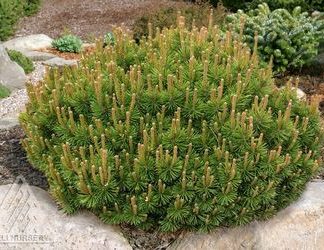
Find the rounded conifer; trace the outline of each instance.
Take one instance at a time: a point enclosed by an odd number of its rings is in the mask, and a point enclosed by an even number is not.
[[[83,56],[77,67],[51,70],[39,85],[28,87],[29,101],[25,113],[19,117],[26,134],[23,144],[33,165],[45,173],[48,179],[51,194],[67,214],[82,209],[91,210],[107,223],[116,224],[131,224],[143,228],[157,227],[163,231],[174,231],[179,229],[208,230],[216,227],[245,224],[255,219],[267,218],[297,198],[319,166],[320,122],[316,100],[298,100],[295,87],[290,81],[284,89],[276,89],[272,76],[271,63],[264,67],[259,62],[255,49],[253,53],[240,39],[234,40],[230,31],[223,35],[219,29],[210,22],[208,28],[186,30],[183,18],[179,16],[177,27],[151,32],[148,38],[137,43],[119,28],[114,31],[115,42],[104,48],[100,43],[92,54]]]

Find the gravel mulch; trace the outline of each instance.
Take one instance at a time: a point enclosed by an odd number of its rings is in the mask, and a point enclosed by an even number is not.
[[[157,11],[165,7],[183,6],[187,3],[177,1],[163,0],[78,0],[43,0],[42,6],[39,12],[33,16],[23,18],[19,24],[16,36],[20,36],[41,33],[48,35],[54,38],[62,34],[63,31],[68,31],[81,37],[86,40],[91,41],[93,37],[101,36],[110,31],[115,24],[119,26],[123,24],[126,28],[130,28],[136,18],[140,17],[145,13]]]
[[[0,99],[0,119],[8,115],[20,113],[24,108],[28,100],[26,89],[21,89],[13,92],[8,98]],[[35,70],[27,76],[28,77],[28,81],[34,84],[37,84],[44,77],[45,73],[45,66],[43,65],[39,62],[35,63],[34,62]]]

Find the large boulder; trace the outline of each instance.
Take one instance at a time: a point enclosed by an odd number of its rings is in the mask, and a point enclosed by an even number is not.
[[[68,216],[58,209],[56,205],[47,192],[37,187],[27,185],[22,179],[17,179],[17,183],[6,185],[0,185],[0,249],[89,249],[128,250],[132,249],[127,240],[123,236],[117,227],[110,226],[103,223],[95,216],[88,212],[83,212],[72,216]]]
[[[196,233],[188,233],[179,238],[168,250],[197,250],[234,249],[258,249],[262,250],[283,249],[303,249],[322,250],[324,245],[324,181],[310,183],[302,197],[295,203],[286,208],[270,220],[262,222],[255,222],[243,227],[238,227],[230,229],[220,229],[208,234]]]
[[[3,45],[0,44],[0,83],[7,87],[10,90],[19,89],[24,87],[27,79],[23,69],[15,62],[11,61],[10,57],[8,55],[6,50]]]
[[[16,50],[20,51],[29,50],[37,50],[52,47],[52,39],[46,35],[42,34],[36,34],[32,35],[15,38],[6,42],[3,43],[4,47],[8,49]]]

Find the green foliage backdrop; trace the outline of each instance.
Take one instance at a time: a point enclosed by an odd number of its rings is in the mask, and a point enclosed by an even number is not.
[[[40,6],[41,2],[40,0],[0,0],[0,41],[3,41],[7,39],[14,34],[15,30],[15,27],[18,21],[22,16],[35,14],[38,10]]]
[[[284,9],[279,9],[271,11],[267,4],[263,3],[255,10],[250,11],[246,13],[242,11],[227,16],[227,28],[231,27],[239,36],[241,26],[244,22],[245,27],[243,34],[243,39],[252,49],[254,45],[255,35],[258,35],[258,52],[263,60],[268,61],[273,58],[275,72],[283,72],[290,68],[299,68],[308,63],[317,55],[320,41],[324,39],[324,20],[321,20],[321,16],[314,18],[310,17],[307,12],[302,12],[301,8],[297,7],[291,12]]]
[[[250,10],[258,7],[258,5],[263,3],[267,3],[271,9],[272,10],[282,8],[284,8],[290,11],[299,6],[301,7],[303,11],[309,11],[309,12],[317,10],[318,11],[324,11],[324,0],[220,0],[209,0],[209,1],[212,5],[217,6],[221,2],[224,6],[232,11],[236,11],[239,9]],[[195,2],[200,2],[200,0],[196,1],[192,1]]]
[[[14,27],[21,16],[22,16],[23,12],[23,7],[19,0],[0,0],[0,40],[4,40],[14,34]]]

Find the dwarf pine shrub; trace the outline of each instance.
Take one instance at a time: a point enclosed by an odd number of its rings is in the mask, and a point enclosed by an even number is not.
[[[268,67],[260,66],[256,51],[252,52],[241,40],[233,40],[231,32],[227,32],[225,39],[221,39],[220,30],[210,22],[207,28],[186,30],[183,18],[179,17],[177,27],[157,31],[138,44],[127,34],[118,29],[114,31],[115,43],[104,48],[100,43],[92,54],[84,56],[77,67],[50,70],[42,83],[28,86],[29,101],[26,112],[19,117],[26,134],[23,144],[33,165],[46,174],[50,187],[50,192],[65,212],[72,213],[81,209],[87,209],[97,214],[104,222],[112,224],[131,224],[141,228],[157,227],[163,231],[174,231],[179,229],[208,230],[216,227],[245,224],[255,219],[267,218],[299,197],[307,182],[319,166],[320,121],[315,99],[299,101],[291,82],[282,91],[276,88],[272,79],[271,62]]]

